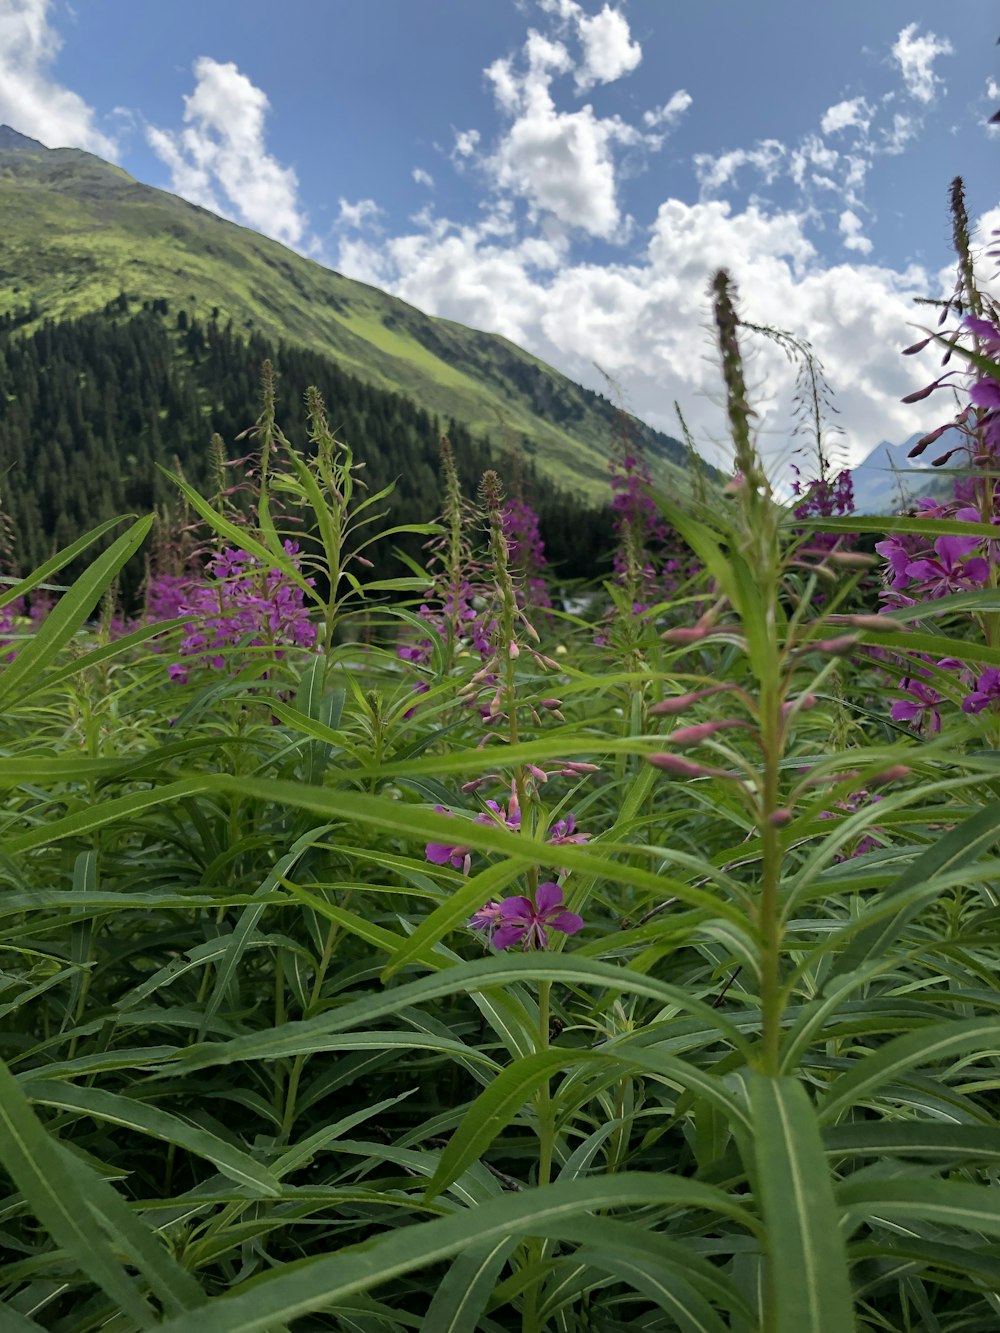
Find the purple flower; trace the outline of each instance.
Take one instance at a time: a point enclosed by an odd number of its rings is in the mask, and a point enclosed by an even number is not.
[[[910,562],[906,567],[906,572],[910,577],[923,583],[925,595],[933,597],[943,596],[953,591],[982,585],[989,576],[989,562],[981,556],[966,558],[979,544],[980,539],[975,537],[943,536],[936,540],[934,546],[937,557]]]
[[[455,869],[465,874],[469,873],[471,862],[471,849],[468,845],[440,843],[431,841],[425,846],[425,856],[432,864],[439,865],[451,864]],[[450,815],[453,813],[444,806],[435,806],[435,812]]]
[[[969,396],[973,404],[980,408],[993,409],[1000,409],[1000,382],[990,376],[990,378],[978,381],[971,386]]]
[[[552,881],[538,885],[534,901],[522,895],[503,899],[498,905],[488,904],[489,910],[496,906],[496,913],[489,918],[498,922],[492,932],[492,942],[497,949],[504,949],[521,942],[527,949],[545,949],[548,945],[548,929],[569,935],[582,929],[584,923],[581,916],[563,909],[563,893],[561,888]]]
[[[970,714],[980,712],[991,704],[1000,702],[1000,668],[991,667],[987,669],[979,676],[975,690],[963,699],[962,704],[963,711]]]
[[[577,844],[585,842],[589,839],[590,835],[586,833],[576,832],[575,816],[570,812],[565,819],[558,821],[551,826],[547,842],[551,845],[561,845],[573,843]]]
[[[940,709],[941,697],[935,690],[911,679],[905,692],[910,695],[911,699],[900,699],[893,703],[891,710],[891,719],[898,722],[905,721],[921,730],[925,722],[931,732],[939,732],[941,728]]]

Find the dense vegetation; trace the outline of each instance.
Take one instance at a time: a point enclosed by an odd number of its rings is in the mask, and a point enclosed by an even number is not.
[[[250,423],[261,361],[272,357],[281,385],[283,422],[296,435],[304,433],[304,391],[311,383],[321,390],[340,438],[364,450],[364,482],[373,493],[396,483],[389,507],[397,522],[409,514],[434,515],[438,504],[437,451],[442,430],[451,438],[462,482],[470,492],[491,460],[511,469],[505,453],[516,452],[524,489],[538,510],[550,561],[564,576],[593,577],[610,555],[607,515],[538,474],[531,459],[532,445],[499,430],[493,449],[454,420],[441,422],[403,396],[371,387],[318,353],[287,344],[270,345],[260,334],[242,335],[216,317],[203,321],[159,298],[140,303],[122,294],[99,314],[59,323],[47,321],[27,335],[17,310],[0,329],[0,471],[4,477],[2,503],[12,527],[12,558],[24,573],[95,525],[123,513],[176,507],[177,489],[161,469],[179,470],[204,491],[212,486],[209,438],[218,432],[231,455],[240,451],[235,441]],[[133,568],[126,592],[133,595],[138,576]],[[419,556],[419,544],[409,542],[409,555]]]
[[[964,368],[952,496],[887,521],[845,516],[849,479],[819,473],[781,504],[754,447],[734,291],[724,271],[712,291],[735,468],[725,487],[705,478],[683,506],[653,489],[641,451],[623,430],[613,480],[614,567],[587,617],[552,606],[533,517],[488,467],[472,499],[445,443],[431,522],[389,522],[314,388],[302,408],[269,368],[239,496],[177,476],[176,566],[154,569],[144,620],[115,627],[113,585],[148,540],[154,519],[101,524],[0,594],[3,824],[0,834],[0,1328],[18,1333],[281,1333],[578,1333],[993,1333],[1000,1318],[1000,893],[1000,312],[975,290],[958,187],[959,282],[948,329],[926,340]],[[191,338],[176,414],[216,411],[205,360],[237,390],[245,371],[225,328],[179,328],[169,309],[119,321],[148,349]],[[380,542],[421,541],[426,569],[384,579],[370,565]],[[877,534],[878,584],[852,537]],[[62,387],[100,403],[100,381],[67,376]],[[53,586],[86,552],[91,563],[52,604]],[[85,328],[116,347],[113,322]]]

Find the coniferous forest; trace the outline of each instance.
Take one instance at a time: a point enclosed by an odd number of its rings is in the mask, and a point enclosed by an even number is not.
[[[218,433],[231,459],[247,452],[236,439],[253,421],[262,361],[271,359],[277,376],[281,420],[288,431],[301,436],[306,424],[304,393],[309,384],[319,387],[339,438],[355,446],[364,462],[363,483],[372,494],[395,482],[388,517],[400,523],[409,514],[433,514],[439,504],[438,447],[442,432],[451,439],[461,483],[471,493],[485,468],[496,465],[510,485],[521,485],[538,513],[550,564],[557,574],[593,578],[610,560],[607,513],[554,486],[519,454],[532,445],[498,428],[496,440],[474,438],[462,423],[433,417],[405,396],[366,385],[320,354],[289,344],[275,345],[260,335],[217,318],[200,319],[160,298],[139,302],[123,293],[101,312],[68,321],[48,321],[26,336],[21,327],[32,315],[29,308],[0,316],[0,502],[7,521],[7,573],[27,571],[98,523],[124,513],[176,507],[177,487],[159,468],[181,473],[200,489],[209,486],[209,440]],[[141,571],[129,570],[123,584],[126,597],[134,596]],[[419,543],[410,541],[408,555],[419,557]]]

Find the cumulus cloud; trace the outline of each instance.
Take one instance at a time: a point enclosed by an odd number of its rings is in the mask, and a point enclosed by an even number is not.
[[[370,199],[362,199],[353,204],[344,198],[339,198],[339,216],[338,221],[340,225],[355,229],[361,229],[371,222],[378,218],[382,211],[378,204]]]
[[[865,98],[859,97],[842,101],[828,108],[821,119],[821,131],[825,136],[849,128],[859,128],[867,132],[873,112]]]
[[[577,28],[583,52],[583,61],[575,72],[575,81],[578,89],[584,91],[599,83],[613,82],[636,68],[642,60],[642,49],[639,43],[632,40],[629,25],[622,12],[606,4],[599,13],[591,17],[584,14],[577,15]]]
[[[669,130],[675,128],[683,115],[692,105],[693,99],[685,89],[678,89],[662,106],[648,110],[643,115],[643,124],[650,129],[665,128]]]
[[[848,209],[841,213],[839,221],[839,230],[843,238],[844,249],[853,250],[865,255],[869,254],[873,247],[871,240],[863,235],[863,224],[861,220],[853,211]]]
[[[695,154],[693,160],[697,178],[704,197],[717,192],[734,180],[739,170],[747,166],[752,167],[768,185],[773,184],[783,169],[789,152],[784,144],[774,138],[757,142],[753,149],[741,149],[731,150],[719,155],[703,153]]]
[[[455,132],[455,140],[451,155],[453,161],[469,158],[474,155],[480,140],[480,132],[475,129]]]
[[[568,228],[577,228],[598,238],[614,239],[623,223],[617,195],[615,147],[647,143],[643,133],[617,116],[599,117],[589,103],[576,111],[557,110],[551,89],[554,78],[574,71],[574,63],[564,43],[530,29],[519,63],[509,56],[493,62],[485,71],[499,109],[510,121],[492,153],[483,162],[495,189],[525,201],[534,219],[552,218]]]
[[[592,366],[596,362],[625,383],[634,411],[657,427],[676,434],[671,404],[678,399],[702,441],[724,436],[719,374],[709,327],[708,283],[717,267],[727,266],[738,284],[744,314],[755,322],[787,328],[809,337],[826,366],[854,462],[883,438],[901,440],[935,422],[935,406],[901,404],[898,399],[926,381],[928,369],[898,355],[919,319],[912,297],[939,293],[936,280],[921,270],[852,264],[822,265],[800,214],[751,206],[737,211],[726,201],[713,199],[691,204],[672,198],[662,204],[641,250],[628,262],[598,264],[578,259],[557,239],[518,236],[508,215],[477,225],[453,225],[438,218],[431,229],[379,240],[367,248],[341,251],[342,270],[388,287],[417,306],[464,323],[502,333],[597,390],[604,389]],[[776,348],[746,336],[764,449],[771,457],[787,448],[788,409],[794,374]],[[849,239],[864,240],[848,222]]]
[[[119,156],[115,140],[98,129],[95,123],[95,112],[78,94],[60,85],[51,71],[63,42],[49,22],[50,0],[0,0],[0,121],[50,147],[77,147],[114,160]]]
[[[150,126],[147,130],[148,143],[171,171],[171,189],[191,201],[237,220],[294,248],[314,252],[318,244],[307,235],[308,221],[298,199],[298,180],[294,169],[281,165],[265,148],[265,121],[269,106],[268,96],[231,62],[222,63],[203,55],[194,62],[195,92],[184,97],[184,128],[177,132]]]
[[[412,177],[415,182],[428,188],[433,190],[435,182],[430,173],[419,167],[412,170]]]
[[[934,61],[940,56],[954,54],[954,49],[948,38],[939,38],[931,31],[921,34],[916,23],[911,23],[900,31],[891,51],[892,60],[898,65],[909,95],[920,103],[929,104],[934,100],[938,87],[943,85],[943,80],[933,72]]]

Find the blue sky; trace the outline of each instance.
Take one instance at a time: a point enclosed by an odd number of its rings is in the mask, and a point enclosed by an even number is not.
[[[436,314],[503,333],[592,387],[604,388],[594,362],[618,379],[631,409],[674,434],[676,399],[706,446],[722,434],[705,294],[712,269],[726,263],[739,283],[745,316],[811,339],[836,393],[846,447],[854,461],[885,437],[896,442],[938,420],[939,401],[904,408],[897,399],[933,375],[934,361],[898,358],[920,318],[912,296],[942,294],[952,282],[946,192],[954,174],[966,177],[970,212],[984,240],[1000,222],[1000,137],[984,123],[1000,103],[1000,18],[987,0],[947,8],[929,0],[839,0],[835,6],[770,0],[683,5],[665,0],[297,0],[170,0],[169,5],[106,0],[0,0],[0,119],[51,146],[76,145],[113,158],[139,179],[175,191]],[[750,352],[764,449],[775,457],[787,454],[791,372],[777,350],[763,342]]]

